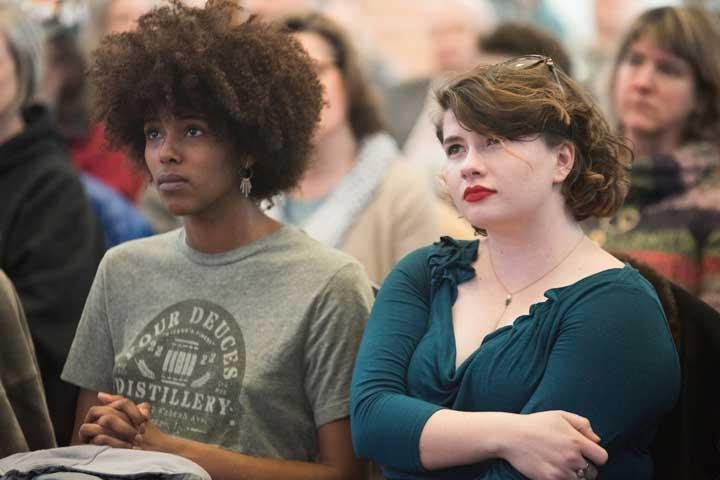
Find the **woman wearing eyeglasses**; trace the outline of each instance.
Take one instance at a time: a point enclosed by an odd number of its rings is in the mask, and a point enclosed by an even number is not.
[[[720,57],[716,47],[720,42],[720,31],[710,13],[694,7],[666,7],[648,11],[637,19],[623,39],[612,77],[612,103],[622,132],[631,140],[637,159],[633,167],[632,188],[624,207],[612,219],[601,222],[591,232],[592,237],[610,251],[621,251],[643,261],[720,310],[720,143]]]
[[[379,293],[363,338],[353,377],[351,420],[355,452],[382,465],[388,479],[562,479],[591,478],[614,479],[650,479],[653,471],[648,449],[660,418],[673,406],[679,391],[679,361],[660,303],[652,287],[633,269],[598,247],[584,235],[578,222],[586,217],[611,215],[620,206],[627,189],[628,148],[614,134],[587,94],[546,57],[530,56],[476,69],[453,78],[435,94],[443,115],[438,120],[438,136],[447,155],[443,175],[454,204],[482,236],[478,241],[459,241],[448,238],[407,255],[389,275]]]

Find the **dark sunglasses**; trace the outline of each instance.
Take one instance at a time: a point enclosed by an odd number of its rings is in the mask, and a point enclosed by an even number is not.
[[[539,65],[546,65],[552,74],[556,83],[562,92],[564,93],[564,89],[561,82],[552,58],[543,55],[531,54],[512,58],[503,62],[496,64],[498,66],[523,70],[533,68]]]

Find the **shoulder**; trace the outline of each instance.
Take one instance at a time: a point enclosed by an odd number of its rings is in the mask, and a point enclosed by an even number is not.
[[[475,275],[472,264],[477,255],[478,240],[458,240],[444,235],[438,241],[410,252],[402,258],[388,276],[384,283],[411,280],[433,285],[433,289],[437,288],[444,280],[451,280],[455,285]]]
[[[12,338],[18,329],[18,320],[22,315],[18,297],[12,283],[5,273],[0,268],[0,333],[4,339]],[[0,369],[3,367],[0,364]]]
[[[169,252],[174,251],[179,234],[179,230],[174,230],[169,232],[138,239],[127,241],[111,248],[106,252],[101,265],[105,268],[110,268],[119,265],[125,265],[125,268],[130,268],[134,265],[143,264],[154,259],[162,260],[167,258]]]
[[[285,226],[282,236],[265,257],[263,263],[269,262],[275,264],[274,271],[280,270],[284,273],[275,283],[275,287],[291,296],[299,294],[310,304],[316,305],[339,306],[342,311],[351,311],[360,305],[359,309],[367,314],[372,303],[373,295],[371,282],[362,265],[352,257],[345,253],[322,244],[295,227]]]
[[[567,307],[569,321],[586,324],[591,323],[596,327],[610,326],[614,328],[625,329],[641,325],[646,328],[652,325],[668,330],[665,314],[658,296],[652,285],[632,266],[626,264],[621,268],[610,269],[590,276],[569,287],[550,291],[548,296],[559,301],[558,303]]]
[[[53,192],[59,196],[68,196],[80,193],[84,195],[85,191],[81,182],[79,174],[75,170],[69,159],[63,151],[47,150],[41,150],[37,155],[29,156],[23,166],[17,169],[17,174],[22,176],[22,182],[28,187],[28,191],[38,195],[42,192]]]
[[[440,240],[431,246],[428,257],[428,266],[430,271],[433,287],[436,288],[444,281],[448,280],[455,285],[470,279],[476,274],[472,264],[476,260],[478,251],[479,240],[458,240],[444,235]]]
[[[1,268],[0,270],[0,305],[9,305],[14,302],[15,296],[14,289],[13,285],[10,280]]]
[[[16,139],[16,147],[11,149],[7,154],[12,160],[12,164],[18,169],[40,175],[57,174],[77,177],[68,153],[58,138],[50,134],[44,134],[42,126],[34,130],[32,126]]]
[[[614,292],[618,295],[622,293],[640,296],[648,299],[659,304],[657,295],[651,283],[634,267],[626,262],[621,268],[613,268],[597,274],[597,278],[590,282],[598,291],[602,291],[606,290]]]
[[[329,247],[312,237],[296,226],[284,225],[271,251],[276,254],[280,254],[286,257],[283,261],[292,262],[311,262],[317,265],[318,269],[330,272],[336,271],[349,264],[357,264],[358,262],[351,256],[337,249]]]
[[[361,264],[353,257],[337,249],[331,248],[312,238],[297,227],[285,225],[263,256],[263,262],[269,262],[282,269],[287,276],[317,285],[325,284],[328,280],[352,277],[358,282],[369,285],[370,283]]]

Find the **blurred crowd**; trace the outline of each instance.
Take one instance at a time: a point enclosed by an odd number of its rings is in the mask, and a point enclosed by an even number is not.
[[[297,189],[285,192],[264,206],[271,218],[299,226],[313,237],[356,257],[377,286],[404,255],[445,235],[470,240],[476,232],[454,209],[438,176],[446,156],[436,137],[437,106],[431,92],[448,74],[529,54],[551,57],[554,65],[586,86],[618,130],[631,141],[635,156],[630,194],[618,215],[585,224],[589,237],[611,252],[623,253],[644,262],[718,310],[720,303],[720,60],[717,2],[687,2],[682,13],[670,22],[662,5],[682,6],[682,2],[630,0],[585,0],[584,12],[594,20],[581,43],[555,2],[538,0],[246,0],[245,11],[293,32],[314,62],[325,100],[308,167]],[[163,0],[0,0],[0,268],[13,284],[26,317],[36,361],[42,384],[35,385],[47,399],[55,440],[42,433],[25,432],[29,448],[67,444],[72,430],[77,389],[59,378],[95,273],[104,251],[123,242],[179,228],[183,220],[167,212],[146,171],[135,169],[124,151],[106,143],[105,126],[92,117],[93,93],[85,77],[93,52],[107,34],[134,30],[140,17]]]

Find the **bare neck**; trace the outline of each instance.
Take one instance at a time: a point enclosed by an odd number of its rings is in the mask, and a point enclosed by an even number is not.
[[[518,225],[488,231],[486,246],[495,274],[510,292],[524,287],[555,267],[564,260],[584,235],[580,226],[563,207],[561,215],[549,213]]]
[[[332,131],[325,133],[322,138],[318,140],[310,160],[310,165],[296,190],[292,192],[292,196],[307,200],[319,198],[327,194],[351,170],[355,163],[358,146],[349,124],[345,123]]]
[[[230,208],[218,209],[214,212],[210,212],[184,217],[184,224],[188,246],[196,250],[207,253],[219,253],[229,251],[243,246],[265,237],[277,231],[282,225],[264,214],[256,204],[244,198],[243,201],[234,203]]]

